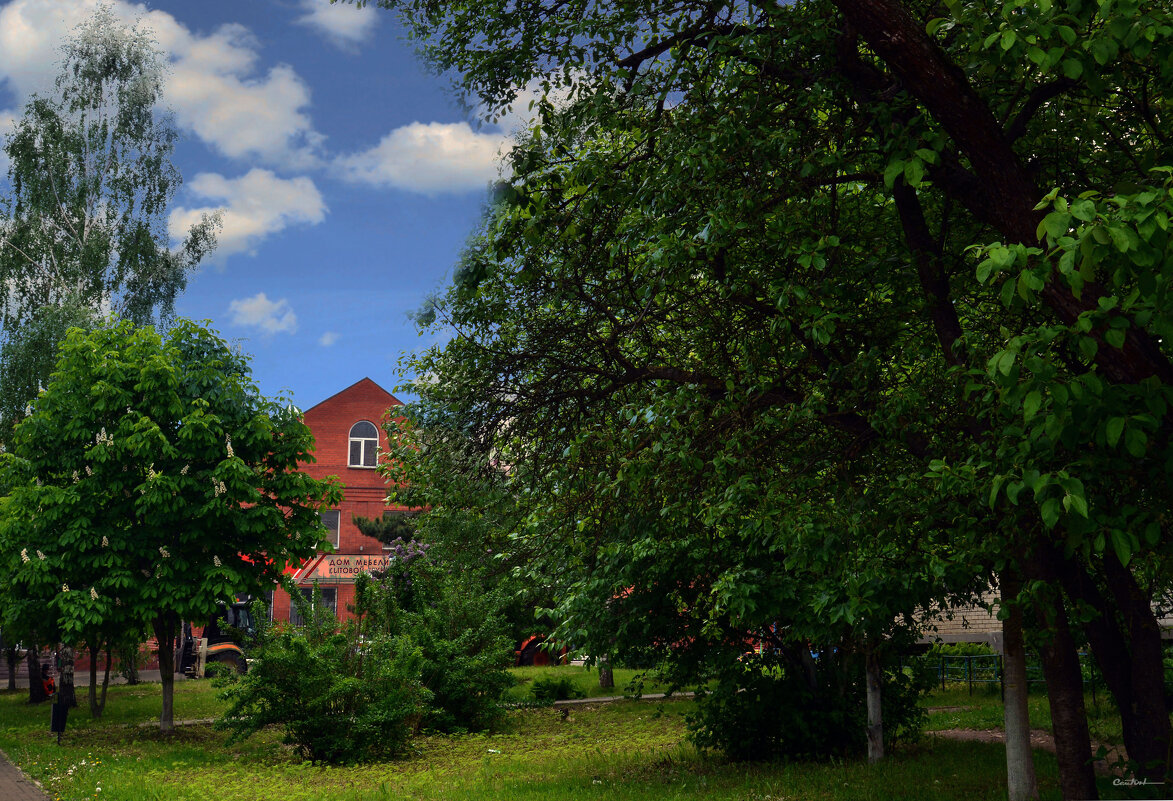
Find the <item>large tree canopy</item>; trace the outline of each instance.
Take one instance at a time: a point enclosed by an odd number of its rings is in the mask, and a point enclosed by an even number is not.
[[[19,425],[5,465],[10,492],[0,530],[8,595],[39,600],[38,616],[56,622],[66,643],[90,638],[93,632],[152,623],[155,629],[164,681],[163,729],[171,728],[171,674],[174,639],[180,620],[207,620],[218,603],[240,593],[259,594],[273,588],[287,565],[309,558],[325,541],[318,510],[337,503],[341,493],[335,481],[316,481],[297,468],[313,451],[312,435],[291,403],[264,398],[252,383],[246,358],[207,330],[181,320],[163,338],[150,327],[138,328],[128,321],[101,327],[89,334],[73,328],[63,345],[53,378]]]
[[[1166,4],[1129,2],[902,3],[897,0],[626,2],[384,0],[413,23],[428,56],[492,114],[537,85],[546,89],[535,124],[510,155],[511,176],[434,313],[453,340],[421,356],[415,423],[477,442],[485,471],[505,463],[536,516],[561,525],[557,559],[583,568],[564,605],[574,630],[601,640],[617,636],[604,605],[647,643],[676,644],[639,620],[671,627],[684,613],[742,632],[800,607],[828,626],[866,612],[878,634],[896,611],[1000,574],[1027,588],[1019,600],[1036,611],[1067,797],[1094,796],[1074,641],[1087,637],[1123,713],[1126,745],[1142,776],[1166,776],[1170,738],[1153,601],[1169,586],[1171,334],[1169,218],[1173,213],[1168,99],[1173,95],[1173,19]]]
[[[168,225],[168,206],[182,180],[170,159],[177,133],[169,112],[161,105],[166,62],[148,30],[123,25],[108,7],[100,7],[63,46],[61,68],[53,93],[32,96],[4,147],[10,166],[0,220],[0,277],[5,289],[0,301],[0,329],[4,353],[0,357],[0,417],[9,430],[25,404],[47,380],[56,352],[43,341],[57,342],[71,324],[93,324],[98,313],[112,312],[141,324],[169,317],[190,273],[214,246],[217,218],[204,218],[173,248]]]

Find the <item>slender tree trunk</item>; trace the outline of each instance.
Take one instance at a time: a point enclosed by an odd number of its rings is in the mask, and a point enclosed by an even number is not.
[[[174,729],[173,714],[173,697],[176,630],[177,623],[172,614],[162,614],[154,620],[154,630],[158,646],[158,658],[162,689],[162,707],[160,719],[160,731],[169,732]]]
[[[1026,669],[1026,656],[1023,633],[1023,612],[1016,599],[1021,585],[1017,577],[1007,572],[1000,575],[1001,607],[1009,613],[1003,621],[1003,671],[1005,744],[1007,764],[1007,785],[1009,801],[1030,801],[1038,798],[1038,787],[1030,740],[1030,729],[1028,709],[1028,697],[1029,687]]]
[[[99,652],[96,645],[92,642],[88,644],[88,651],[90,655],[88,699],[92,718],[97,719],[101,717],[102,710],[99,706],[97,696],[97,659]]]
[[[10,645],[5,650],[8,668],[8,682],[7,687],[8,691],[13,692],[17,689],[16,681],[17,667],[19,661],[19,657],[15,645]]]
[[[28,668],[29,690],[29,704],[41,703],[49,699],[43,685],[43,679],[39,657],[39,648],[34,644],[30,644],[26,656]]]
[[[882,716],[882,677],[880,661],[873,645],[867,645],[865,651],[867,726],[867,743],[868,759],[871,764],[877,762],[884,758],[884,742]]]
[[[58,650],[58,703],[64,704],[70,708],[76,707],[78,704],[76,696],[74,676],[75,672],[75,650],[71,645],[61,643]]]
[[[1061,596],[1057,596],[1051,609],[1040,612],[1040,627],[1046,638],[1042,644],[1041,655],[1052,719],[1052,727],[1059,769],[1061,794],[1064,799],[1097,799],[1098,795],[1093,772],[1091,745],[1083,694],[1082,678],[1077,651]]]
[[[614,688],[614,679],[611,661],[609,656],[605,656],[599,659],[598,667],[599,683],[601,688]]]
[[[112,657],[110,644],[107,642],[105,667],[104,669],[101,693],[98,706],[98,716],[100,717],[104,711],[109,683]]]

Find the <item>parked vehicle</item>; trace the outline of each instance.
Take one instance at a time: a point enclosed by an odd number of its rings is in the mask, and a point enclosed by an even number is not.
[[[223,602],[204,628],[201,637],[196,637],[191,622],[185,622],[177,651],[176,670],[191,678],[204,678],[209,665],[219,665],[242,674],[247,671],[246,649],[256,637],[256,627],[249,607],[252,599],[246,595],[235,599],[231,604]]]

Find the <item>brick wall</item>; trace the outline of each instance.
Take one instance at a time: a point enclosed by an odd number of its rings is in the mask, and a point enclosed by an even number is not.
[[[306,473],[318,480],[335,475],[344,486],[344,497],[339,507],[339,542],[335,553],[359,556],[375,556],[383,553],[380,541],[363,534],[353,522],[355,517],[380,518],[385,510],[405,510],[400,506],[388,506],[385,501],[387,490],[383,476],[374,468],[349,466],[349,443],[351,427],[360,420],[372,423],[378,430],[380,453],[387,449],[387,438],[382,426],[389,410],[402,405],[400,401],[369,378],[364,378],[304,412],[304,420],[314,434],[315,442],[314,460],[301,466]],[[337,606],[340,618],[350,617],[346,608],[354,602],[354,582],[320,582],[320,586],[334,588],[337,593]],[[274,620],[289,620],[290,600],[283,591],[277,589],[273,602]]]

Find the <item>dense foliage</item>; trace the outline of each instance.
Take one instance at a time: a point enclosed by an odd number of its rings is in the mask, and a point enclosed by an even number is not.
[[[209,216],[194,226],[174,248],[168,225],[168,207],[182,179],[170,159],[178,131],[163,104],[165,58],[147,29],[122,25],[109,7],[101,6],[65,42],[54,92],[31,97],[4,145],[9,181],[0,204],[0,280],[6,289],[0,301],[0,434],[7,440],[25,405],[47,381],[56,357],[56,345],[71,325],[94,325],[98,314],[112,311],[141,325],[170,317],[191,272],[214,246],[219,219]]]
[[[183,320],[164,335],[126,321],[114,321],[89,333],[73,328],[62,345],[55,373],[18,426],[3,464],[10,493],[0,525],[4,595],[28,599],[25,605],[5,606],[5,616],[26,616],[59,629],[61,640],[100,642],[151,623],[158,641],[164,696],[162,727],[171,728],[171,671],[175,637],[180,621],[208,619],[218,602],[240,593],[259,594],[274,585],[288,563],[308,559],[325,540],[317,509],[337,503],[341,493],[335,481],[316,481],[298,469],[313,453],[312,435],[291,403],[264,398],[251,380],[247,359],[208,330]]]
[[[795,663],[766,652],[746,657],[728,667],[713,687],[699,694],[696,712],[689,716],[691,737],[699,747],[717,749],[732,758],[760,760],[782,756],[799,759],[860,756],[866,746],[866,722],[863,671],[859,655],[826,651]],[[902,669],[894,664],[884,674],[884,735],[889,744],[917,739],[928,715],[916,703],[931,686],[933,675],[926,670]]]
[[[558,575],[562,632],[599,654],[625,644],[652,650],[703,677],[729,661],[705,657],[715,645],[769,630],[783,645],[843,640],[873,650],[914,612],[1000,579],[1038,636],[1067,797],[1095,795],[1075,644],[1086,637],[1123,715],[1125,744],[1140,776],[1166,778],[1170,738],[1154,602],[1169,590],[1173,306],[1167,289],[1173,192],[1168,99],[1173,96],[1173,17],[1167,4],[1146,2],[901,2],[897,0],[536,2],[381,0],[413,24],[427,55],[491,113],[536,90],[535,123],[510,154],[511,175],[456,271],[452,286],[422,318],[455,336],[416,358],[418,396],[397,458],[419,476],[453,467],[492,511],[517,498],[513,525],[494,529],[538,576]]]
[[[282,726],[286,741],[307,759],[332,763],[358,762],[400,755],[418,729],[430,697],[419,681],[422,658],[420,651],[407,637],[372,636],[358,639],[353,626],[343,627],[318,595],[313,605],[296,591],[291,596],[306,623],[296,628],[269,622],[263,605],[257,606],[258,640],[250,651],[250,671],[228,687],[222,695],[230,705],[216,725],[230,732],[229,743],[246,738],[269,725]]]

